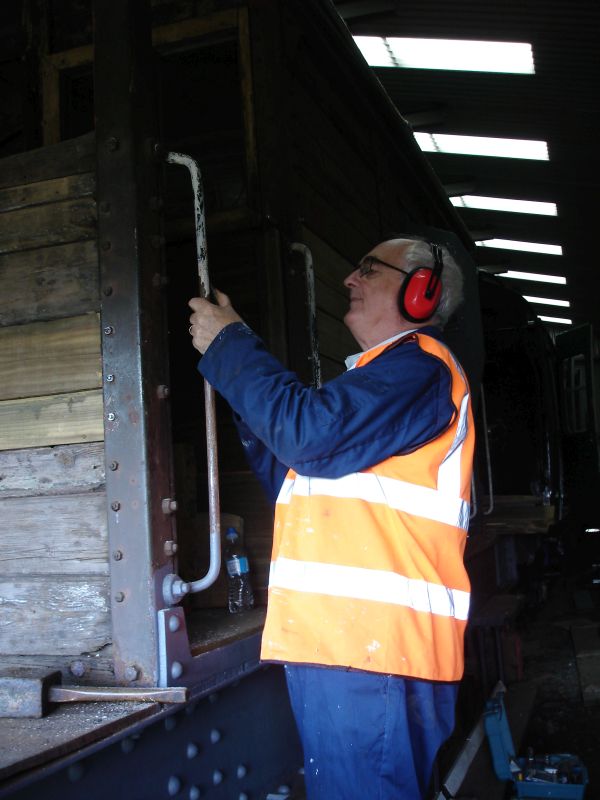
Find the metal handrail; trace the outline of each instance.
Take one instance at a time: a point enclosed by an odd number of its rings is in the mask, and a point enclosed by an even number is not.
[[[218,457],[215,394],[214,389],[205,378],[204,386],[208,483],[210,561],[206,575],[188,584],[174,574],[168,574],[163,581],[163,595],[166,604],[173,605],[180,601],[186,594],[199,592],[211,586],[218,578],[221,566],[220,503],[218,477]],[[200,296],[207,299],[210,295],[210,285],[208,269],[204,196],[201,174],[198,164],[190,155],[170,151],[166,156],[166,163],[184,166],[189,170],[194,198],[197,263]]]
[[[314,273],[312,254],[310,248],[303,243],[295,242],[290,245],[291,252],[298,252],[302,254],[304,261],[306,286],[308,310],[308,326],[310,341],[310,347],[311,353],[310,358],[312,371],[313,387],[320,388],[322,380],[317,328],[316,309],[316,297]]]
[[[482,383],[480,388],[481,396],[482,420],[483,424],[485,449],[488,480],[488,488],[489,504],[487,510],[483,511],[483,514],[487,516],[492,513],[494,506],[493,479],[492,472],[491,458],[489,442],[489,435],[487,423],[487,418],[484,385]]]

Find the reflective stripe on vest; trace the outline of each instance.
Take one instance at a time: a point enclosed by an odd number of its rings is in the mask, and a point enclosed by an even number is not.
[[[422,349],[443,362],[452,376],[451,392],[456,412],[445,432],[407,455],[392,457],[370,468],[335,479],[310,478],[290,470],[277,500],[267,616],[262,649],[262,659],[349,667],[432,680],[460,680],[463,668],[463,639],[468,612],[470,586],[462,560],[468,524],[471,469],[474,437],[467,382],[449,350],[433,338],[418,334],[412,336]],[[368,351],[357,361],[357,369],[370,361],[395,343]]]

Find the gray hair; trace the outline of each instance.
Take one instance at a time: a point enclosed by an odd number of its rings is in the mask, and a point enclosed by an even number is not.
[[[444,327],[453,313],[459,306],[463,300],[463,275],[460,267],[445,246],[440,245],[443,257],[442,290],[440,301],[437,309],[430,322]],[[406,267],[411,270],[420,266],[434,268],[434,261],[429,242],[425,239],[402,237],[387,240],[402,246],[408,245],[404,254]]]

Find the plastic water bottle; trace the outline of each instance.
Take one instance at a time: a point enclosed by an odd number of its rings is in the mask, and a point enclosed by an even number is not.
[[[225,551],[225,561],[228,579],[228,607],[230,613],[238,613],[254,607],[254,599],[249,574],[249,564],[246,552],[240,543],[237,530],[233,527],[229,527],[226,534],[227,545]]]

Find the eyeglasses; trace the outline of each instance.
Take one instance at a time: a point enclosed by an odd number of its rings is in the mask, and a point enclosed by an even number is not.
[[[360,277],[365,277],[373,272],[373,264],[378,263],[408,276],[408,272],[384,261],[375,256],[369,255],[363,258],[357,267]]]

